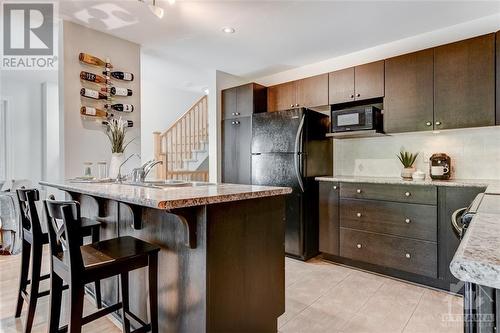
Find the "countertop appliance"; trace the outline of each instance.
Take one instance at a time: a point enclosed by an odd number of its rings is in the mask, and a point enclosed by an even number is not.
[[[331,110],[331,133],[341,132],[356,131],[376,130],[376,132],[383,132],[383,118],[382,111],[378,108],[374,106],[360,106],[339,110]]]
[[[458,238],[462,239],[475,214],[476,214],[483,198],[485,194],[483,193],[479,193],[468,207],[458,209],[452,214],[451,221],[454,231]]]
[[[435,180],[449,180],[451,177],[451,158],[444,153],[435,153],[430,158],[430,177]]]
[[[318,254],[318,183],[313,178],[322,175],[331,175],[333,167],[332,156],[332,143],[325,136],[329,128],[329,117],[325,114],[302,108],[292,110],[254,114],[252,120],[252,184],[257,185],[282,186],[292,187],[293,191],[287,198],[286,219],[285,250],[287,255],[306,260]]]

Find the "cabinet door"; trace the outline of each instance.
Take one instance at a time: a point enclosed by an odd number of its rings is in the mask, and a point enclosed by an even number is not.
[[[435,48],[434,61],[434,97],[435,129],[465,128],[469,127],[490,126],[495,124],[495,34],[490,34],[442,46]]]
[[[223,90],[221,94],[222,96],[222,119],[225,119],[234,118],[237,111],[237,88],[231,88],[229,89]]]
[[[384,60],[358,66],[355,67],[355,100],[363,100],[380,97],[384,97]]]
[[[308,107],[323,106],[328,105],[328,74],[324,74],[302,79],[297,81],[297,102],[298,106],[303,107]]]
[[[296,81],[292,81],[274,86],[268,88],[268,111],[271,112],[277,111],[286,110],[296,107]]]
[[[223,121],[222,126],[222,182],[240,184],[251,184],[251,153],[250,149],[251,145],[251,117],[245,117],[236,119]]]
[[[433,49],[429,49],[388,59],[385,62],[385,87],[384,110],[384,128],[386,133],[394,133],[433,130]]]
[[[496,124],[500,126],[500,32],[499,30],[496,34]]]
[[[334,255],[339,255],[339,225],[340,227],[339,218],[339,183],[333,182],[320,182],[319,185],[319,250],[324,253]]]
[[[452,284],[458,283],[458,280],[451,274],[449,267],[451,261],[458,247],[460,242],[453,230],[451,223],[451,215],[458,209],[466,207],[473,201],[477,194],[484,192],[486,188],[465,187],[467,188],[449,187],[438,187],[438,194],[439,201],[438,242],[439,246],[438,251],[438,260],[439,264],[438,273],[440,279]],[[450,291],[458,292],[458,290],[452,290]]]
[[[237,95],[236,104],[236,116],[240,117],[244,117],[251,116],[254,110],[254,84],[247,84],[242,86],[236,87],[236,97]]]
[[[347,102],[354,101],[354,67],[349,68],[329,73],[329,104],[334,104]]]

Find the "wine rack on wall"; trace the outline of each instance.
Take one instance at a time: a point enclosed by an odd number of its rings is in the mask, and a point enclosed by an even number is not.
[[[133,95],[132,89],[117,86],[115,83],[120,82],[130,82],[134,80],[134,74],[129,72],[119,71],[115,70],[108,57],[105,61],[100,58],[86,53],[79,53],[79,62],[86,67],[80,73],[80,78],[82,85],[80,92],[82,103],[80,111],[83,120],[97,121],[105,126],[111,118],[115,117],[115,113],[119,113],[121,117],[125,120],[128,127],[133,127],[133,121],[127,119],[127,114],[134,111],[134,105],[126,103],[126,98]],[[93,73],[91,70],[98,70],[100,74]]]

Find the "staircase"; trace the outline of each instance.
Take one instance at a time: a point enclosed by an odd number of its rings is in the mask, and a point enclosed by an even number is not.
[[[158,167],[156,177],[159,179],[168,179],[194,181],[208,181],[208,111],[207,97],[206,95],[201,98],[185,113],[178,119],[164,132],[154,132],[154,149],[155,159],[163,162],[162,166]]]

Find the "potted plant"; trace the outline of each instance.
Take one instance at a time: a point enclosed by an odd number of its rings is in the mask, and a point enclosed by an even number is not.
[[[126,148],[133,140],[133,139],[125,143],[125,138],[128,126],[127,125],[127,121],[123,121],[121,117],[117,119],[112,118],[107,121],[106,128],[106,134],[110,141],[111,145],[111,149],[112,155],[109,170],[109,177],[113,179],[117,177],[121,164],[125,161],[124,152]]]
[[[407,180],[411,180],[412,179],[412,175],[415,171],[415,169],[414,164],[418,155],[418,153],[413,154],[405,151],[401,151],[397,156],[400,161],[403,165],[403,170],[401,171],[401,175],[403,179]]]

